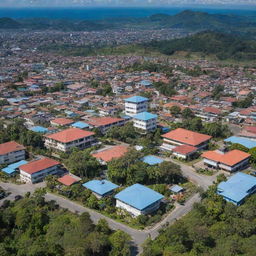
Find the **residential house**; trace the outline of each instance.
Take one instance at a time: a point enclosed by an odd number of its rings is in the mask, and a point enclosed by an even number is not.
[[[134,116],[142,112],[146,112],[148,108],[148,103],[149,99],[144,97],[138,96],[135,96],[125,99],[125,114],[128,116]]]
[[[157,117],[159,117],[155,114],[154,114],[147,112],[142,112],[138,114],[137,113],[134,117],[133,115],[133,126],[138,129],[142,130],[144,132],[150,132],[156,130],[157,126]]]

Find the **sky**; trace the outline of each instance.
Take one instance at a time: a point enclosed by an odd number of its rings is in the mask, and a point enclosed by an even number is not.
[[[109,6],[113,5],[120,6],[135,6],[140,5],[147,6],[156,5],[160,6],[165,5],[173,5],[177,6],[192,5],[216,5],[221,6],[223,5],[233,7],[233,5],[252,5],[256,7],[256,0],[0,0],[0,7],[35,7],[40,6],[44,7],[69,6],[91,6],[95,5],[102,6],[106,5]]]

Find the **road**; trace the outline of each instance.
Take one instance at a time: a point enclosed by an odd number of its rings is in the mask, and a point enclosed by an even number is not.
[[[129,234],[132,238],[134,245],[133,245],[135,249],[134,254],[135,255],[141,252],[141,246],[145,240],[149,237],[155,239],[158,235],[161,228],[166,225],[174,223],[178,219],[187,214],[192,208],[194,203],[200,201],[200,197],[198,193],[194,195],[183,205],[176,204],[176,208],[166,216],[163,220],[152,227],[148,228],[144,230],[140,230],[134,229],[114,220],[103,215],[93,210],[83,206],[66,198],[51,193],[47,193],[45,196],[46,201],[55,200],[59,204],[61,208],[65,208],[75,213],[81,214],[84,212],[88,212],[93,222],[96,223],[101,219],[105,219],[108,223],[111,228],[115,230],[119,229]],[[10,183],[6,183],[0,182],[0,186],[4,188],[8,192],[12,192],[9,196],[1,200],[0,201],[0,205],[5,199],[13,200],[16,195],[24,195],[28,192],[32,193],[38,188],[46,186],[44,183],[36,184],[37,185],[27,184],[19,185]],[[208,186],[212,184],[216,177],[217,176],[206,176],[198,174],[193,170],[193,168],[179,162],[183,175],[185,176],[191,181],[199,185],[206,190]]]

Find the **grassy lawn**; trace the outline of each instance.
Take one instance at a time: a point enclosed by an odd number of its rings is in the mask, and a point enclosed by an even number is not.
[[[190,160],[186,160],[175,158],[173,158],[171,159],[178,163],[182,163],[188,165],[188,166],[192,166],[197,163],[201,161],[203,159],[201,158],[194,159],[189,161]]]
[[[195,171],[198,173],[204,175],[210,176],[214,175],[217,171],[216,170],[208,169],[203,169],[201,168]]]

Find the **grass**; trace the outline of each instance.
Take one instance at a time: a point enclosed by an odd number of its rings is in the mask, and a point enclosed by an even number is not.
[[[192,166],[202,160],[203,159],[199,158],[191,160],[186,160],[179,158],[172,158],[175,162],[180,163],[187,164],[185,165]]]
[[[217,171],[215,171],[211,169],[203,169],[201,168],[195,171],[198,173],[204,175],[210,176],[214,175]]]

